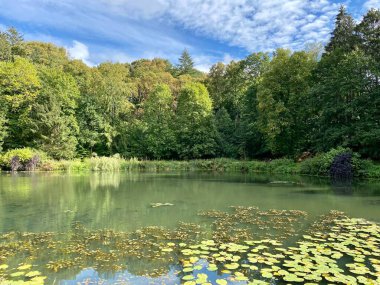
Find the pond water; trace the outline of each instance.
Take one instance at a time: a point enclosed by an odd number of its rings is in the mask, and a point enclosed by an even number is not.
[[[78,174],[56,173],[34,173],[0,174],[0,284],[187,284],[268,284],[302,284],[306,282],[303,273],[296,275],[290,271],[287,279],[277,271],[284,269],[284,263],[277,264],[274,259],[282,259],[273,250],[266,253],[273,261],[260,261],[243,266],[247,260],[258,257],[252,255],[266,248],[273,249],[281,245],[290,253],[304,239],[323,244],[331,249],[337,246],[320,241],[321,233],[329,231],[329,243],[336,239],[341,243],[347,242],[335,236],[337,229],[342,233],[357,231],[357,237],[363,237],[363,245],[359,240],[353,253],[347,258],[360,258],[355,261],[348,261],[338,253],[337,266],[345,267],[342,272],[319,272],[322,280],[316,277],[309,282],[315,284],[331,281],[326,274],[335,278],[354,275],[359,285],[360,278],[366,278],[365,284],[376,284],[380,281],[379,250],[380,235],[378,224],[380,220],[380,181],[355,182],[349,185],[333,184],[328,180],[308,177],[249,174],[229,174],[187,172],[183,173],[86,173]],[[368,272],[358,272],[359,263],[366,264]],[[220,258],[220,251],[234,253],[231,257]],[[268,245],[256,250],[253,245]],[[239,272],[234,272],[236,264],[241,268]],[[310,262],[318,265],[319,259]],[[241,254],[238,262],[236,251]],[[191,265],[192,270],[183,270]],[[347,233],[347,239],[354,239]],[[229,269],[226,263],[233,264]]]

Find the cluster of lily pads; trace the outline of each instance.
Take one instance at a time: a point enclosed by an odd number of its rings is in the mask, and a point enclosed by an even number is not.
[[[39,285],[44,284],[44,280],[48,277],[42,276],[40,271],[34,270],[32,269],[32,265],[30,264],[21,264],[16,268],[9,275],[10,278],[17,279],[15,280],[8,280],[4,278],[5,274],[3,273],[10,267],[6,264],[1,264],[0,267],[0,284],[3,285]],[[18,278],[22,278],[21,280]]]
[[[225,278],[216,279],[216,284],[227,284],[238,281],[244,281],[248,284],[306,284],[310,285],[317,284],[380,284],[380,226],[361,219],[340,218],[335,220],[329,232],[315,232],[311,235],[306,235],[293,246],[284,247],[280,241],[270,239],[246,241],[242,244],[230,243],[224,243],[218,244],[211,240],[204,241],[198,244],[189,246],[181,250],[181,257],[184,285],[211,284],[207,280],[207,272],[217,271],[222,276],[228,274]],[[203,268],[199,266],[199,260],[205,260]],[[201,271],[202,275],[195,273]]]
[[[26,275],[27,271],[18,270],[20,262],[36,265],[45,276],[56,276],[61,273],[66,277],[65,272],[69,271],[74,272],[86,268],[91,267],[101,272],[117,272],[127,269],[134,274],[154,277],[166,274],[172,264],[176,262],[175,257],[162,250],[166,245],[167,241],[184,241],[196,240],[201,234],[200,225],[182,223],[174,230],[170,230],[160,227],[148,227],[132,232],[122,232],[110,230],[91,230],[84,227],[76,222],[69,233],[29,233],[13,232],[0,235],[0,285],[10,284],[10,281],[28,282],[32,280]],[[135,264],[146,265],[146,268]]]
[[[84,268],[92,267],[99,272],[120,272],[126,269],[132,274],[151,278],[165,275],[175,267],[179,280],[185,285],[267,284],[380,284],[380,225],[361,219],[350,219],[342,213],[333,211],[306,227],[305,222],[307,214],[301,211],[272,210],[262,211],[255,207],[232,207],[232,212],[210,211],[198,213],[203,217],[215,219],[209,231],[197,224],[181,223],[176,229],[170,230],[160,227],[148,227],[132,232],[122,232],[110,230],[91,230],[78,223],[73,224],[72,230],[67,233],[27,233],[13,232],[0,235],[0,285],[29,285],[50,284],[53,276],[62,279]]]
[[[225,212],[212,210],[210,211],[203,211],[198,214],[201,216],[216,219],[213,223],[213,234],[212,238],[217,241],[222,242],[230,241],[231,242],[239,242],[256,238],[275,238],[279,240],[285,240],[297,234],[304,224],[307,214],[306,212],[297,210],[280,210],[272,209],[264,211],[256,207],[231,206],[232,212]]]

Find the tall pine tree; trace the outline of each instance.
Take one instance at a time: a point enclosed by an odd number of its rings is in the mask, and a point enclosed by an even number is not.
[[[348,14],[344,6],[341,6],[335,22],[335,28],[332,34],[330,41],[326,47],[326,53],[330,53],[335,50],[338,49],[344,52],[348,52],[353,50],[357,44],[357,37],[355,33],[355,29],[356,25],[354,20],[350,14]]]
[[[186,48],[182,53],[179,59],[179,62],[178,67],[177,65],[179,75],[188,74],[192,74],[194,70],[194,63],[192,58]]]
[[[376,9],[372,8],[374,9],[369,10],[367,14],[363,18],[363,19],[356,29],[360,42],[360,47],[366,54],[371,56],[379,65],[380,63],[380,9]]]

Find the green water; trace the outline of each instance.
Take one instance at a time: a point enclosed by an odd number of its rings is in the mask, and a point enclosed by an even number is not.
[[[197,214],[201,211],[215,210],[228,211],[230,206],[256,206],[263,210],[273,209],[306,211],[307,216],[302,222],[304,226],[310,225],[314,220],[332,210],[342,211],[352,218],[364,218],[370,221],[380,222],[380,181],[355,182],[351,185],[332,185],[329,180],[305,177],[265,175],[224,174],[189,172],[185,173],[100,173],[70,174],[59,173],[0,174],[0,233],[17,232],[58,232],[63,233],[70,230],[76,221],[90,230],[107,229],[124,232],[130,232],[148,226],[162,226],[168,229],[175,229],[180,222],[193,223],[209,228],[211,222]],[[90,277],[98,276],[97,272],[91,269],[85,269],[81,271],[69,271],[57,280],[58,284],[76,284]],[[130,280],[135,280],[129,284],[147,284],[147,280],[125,271],[120,273],[107,273],[103,278],[108,280],[108,284],[116,284],[116,280],[120,274],[128,275]],[[167,276],[149,280],[161,284],[165,278],[172,281],[175,275],[174,269],[169,266]],[[174,205],[154,208],[151,203],[170,203]],[[177,280],[164,283],[177,285]]]
[[[331,186],[327,180],[295,177],[277,177],[261,175],[179,173],[175,174],[155,174],[145,173],[139,174],[109,173],[75,174],[35,173],[33,174],[4,174],[0,176],[0,232],[15,231],[66,231],[73,221],[79,221],[88,227],[95,229],[106,228],[127,231],[150,225],[173,227],[180,221],[189,222],[197,222],[200,218],[196,215],[199,210],[219,209],[223,210],[232,205],[257,206],[263,209],[294,209],[307,211],[311,216],[323,214],[333,209],[343,211],[353,217],[359,217],[380,222],[380,182],[366,182],[343,188]],[[171,207],[151,208],[150,203],[167,202],[175,205]],[[272,183],[277,181],[290,181],[296,184]]]

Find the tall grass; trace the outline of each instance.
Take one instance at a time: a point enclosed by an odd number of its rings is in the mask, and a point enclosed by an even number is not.
[[[119,171],[121,166],[121,159],[118,157],[93,157],[89,159],[87,159],[83,162],[90,164],[89,165],[90,170],[95,171],[110,171],[108,172],[115,171]]]

